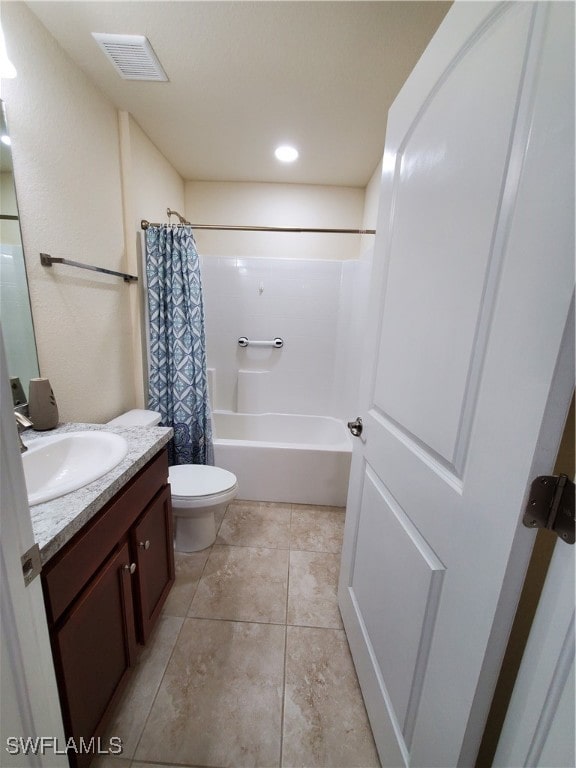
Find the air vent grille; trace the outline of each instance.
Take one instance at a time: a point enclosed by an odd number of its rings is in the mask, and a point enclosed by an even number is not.
[[[92,33],[92,35],[122,78],[128,80],[157,81],[167,81],[168,78],[147,38],[141,35],[128,35],[97,33]]]

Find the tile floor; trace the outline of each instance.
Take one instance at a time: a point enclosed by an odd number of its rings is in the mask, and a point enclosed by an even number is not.
[[[229,504],[220,526],[214,546],[199,553],[176,554],[176,581],[150,642],[143,653],[107,735],[120,737],[123,742],[123,756],[98,758],[92,768],[173,768],[177,766],[246,768],[250,766],[297,768],[370,768],[380,766],[337,606],[336,591],[344,518],[341,508],[239,501]]]

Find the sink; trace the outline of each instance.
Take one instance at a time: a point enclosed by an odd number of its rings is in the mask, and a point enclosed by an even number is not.
[[[29,503],[31,506],[57,498],[85,486],[102,476],[120,463],[126,455],[128,448],[127,441],[120,435],[103,431],[80,431],[40,438],[29,443],[28,449],[22,456]]]

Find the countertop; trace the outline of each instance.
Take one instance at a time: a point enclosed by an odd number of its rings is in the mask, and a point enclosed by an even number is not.
[[[167,427],[126,427],[81,423],[60,424],[56,429],[43,432],[27,430],[22,433],[22,439],[26,445],[31,445],[33,441],[63,433],[90,430],[100,430],[114,433],[122,436],[128,441],[128,451],[126,456],[117,466],[101,477],[84,487],[53,500],[30,507],[32,526],[35,540],[40,549],[42,565],[46,563],[55,554],[156,454],[168,443],[174,431]]]

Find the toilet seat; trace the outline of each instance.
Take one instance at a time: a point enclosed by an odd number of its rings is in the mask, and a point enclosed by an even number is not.
[[[228,501],[236,496],[238,489],[236,476],[232,473],[221,468],[207,465],[176,465],[169,468],[169,479],[173,506],[192,509],[196,507],[203,507]]]

